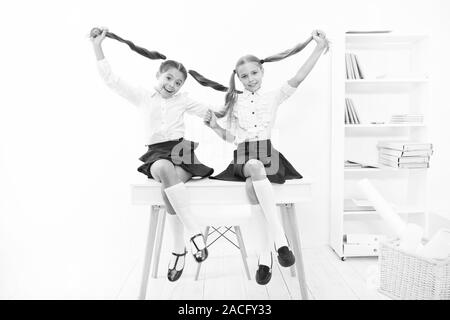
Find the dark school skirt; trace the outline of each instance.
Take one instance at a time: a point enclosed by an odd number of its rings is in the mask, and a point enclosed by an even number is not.
[[[154,144],[148,146],[148,151],[138,159],[145,163],[138,167],[138,171],[144,174],[149,178],[153,178],[150,169],[153,163],[161,159],[165,159],[182,168],[192,174],[192,177],[199,177],[203,178],[209,176],[213,173],[213,169],[201,163],[196,156],[194,151],[197,147],[198,143],[181,138],[177,140],[172,140]]]
[[[251,159],[256,159],[261,161],[264,165],[267,177],[271,183],[283,184],[287,180],[303,178],[282,154],[273,147],[270,140],[261,140],[259,141],[249,141],[238,144],[237,148],[233,154],[233,160],[224,171],[209,179],[214,179],[232,181],[245,181],[246,179],[243,170],[246,162]]]

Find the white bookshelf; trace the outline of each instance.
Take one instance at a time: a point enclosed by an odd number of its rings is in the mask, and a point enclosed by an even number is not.
[[[428,169],[399,169],[378,164],[378,152],[376,145],[379,140],[415,140],[429,142],[427,121],[430,105],[430,79],[428,63],[429,36],[424,34],[399,34],[394,32],[379,34],[347,34],[343,32],[332,35],[332,81],[331,139],[330,224],[329,244],[339,257],[344,260],[349,257],[374,256],[378,255],[377,244],[349,244],[345,242],[346,234],[380,234],[388,237],[392,236],[389,229],[376,211],[344,211],[344,199],[365,199],[363,195],[356,182],[366,177],[396,209],[405,221],[421,224],[427,230],[428,224],[427,197]],[[364,75],[364,79],[346,79],[345,53],[356,54]],[[345,98],[351,98],[361,120],[360,124],[344,124]],[[391,114],[424,114],[424,122],[410,123],[390,123]],[[344,160],[355,161],[378,168],[344,168]]]

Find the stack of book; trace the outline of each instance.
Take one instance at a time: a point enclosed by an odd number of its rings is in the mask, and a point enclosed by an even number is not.
[[[433,152],[433,147],[431,143],[407,141],[380,141],[377,145],[379,153],[379,164],[397,168],[429,168],[429,164],[430,158]]]
[[[346,69],[346,78],[349,79],[364,79],[364,76],[358,59],[356,55],[351,53],[346,53],[345,55]]]
[[[392,115],[391,118],[390,123],[396,124],[407,123],[423,123],[423,115],[421,114],[395,114],[397,115]]]
[[[345,101],[346,105],[345,112],[345,124],[359,124],[361,123],[359,117],[359,116],[355,108],[352,100],[348,98],[346,98]]]

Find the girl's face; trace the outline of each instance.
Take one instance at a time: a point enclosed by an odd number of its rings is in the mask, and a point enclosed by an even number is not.
[[[244,86],[246,90],[252,92],[256,92],[261,86],[262,80],[264,73],[262,66],[255,62],[247,62],[240,65],[236,68],[236,72],[239,79]]]
[[[170,98],[176,94],[184,84],[185,78],[182,72],[181,72],[175,68],[170,68],[163,73],[157,72],[157,78],[158,82],[157,83],[156,89],[161,95],[165,99]]]

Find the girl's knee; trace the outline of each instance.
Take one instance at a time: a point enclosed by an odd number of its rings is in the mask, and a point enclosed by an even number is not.
[[[256,177],[260,178],[261,177],[265,177],[266,175],[264,166],[262,162],[256,159],[250,159],[245,165],[245,170],[249,177],[255,178]]]
[[[175,167],[174,166],[170,161],[166,160],[159,160],[152,164],[151,168],[151,172],[153,176],[159,177],[159,179],[163,181],[168,179],[175,175],[176,175]]]

